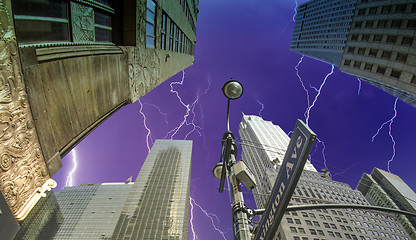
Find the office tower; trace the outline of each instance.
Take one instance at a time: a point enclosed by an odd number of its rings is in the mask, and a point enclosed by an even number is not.
[[[145,162],[142,167],[124,206],[115,230],[112,239],[186,239],[188,238],[189,210],[189,195],[191,163],[192,141],[184,140],[156,140]]]
[[[8,126],[16,126],[0,140],[0,152],[4,154],[0,174],[0,190],[16,220],[23,221],[46,191],[56,186],[51,178],[62,166],[61,159],[78,143],[107,118],[126,104],[132,103],[170,77],[194,63],[194,52],[198,4],[199,0],[188,0],[172,1],[167,0],[119,1],[97,0],[0,0],[0,9],[2,16],[0,27],[0,59],[2,63],[0,67],[4,80],[0,84],[0,107]],[[25,140],[16,146],[15,141],[20,142],[23,135]]]
[[[332,64],[339,66],[347,38],[351,23],[355,5],[358,0],[347,0],[343,1],[333,0],[314,0],[303,4],[298,7],[290,46],[290,50]]]
[[[53,239],[110,239],[117,223],[125,202],[132,188],[133,184],[129,183],[105,183],[101,184],[86,184],[78,186],[66,187],[56,195],[64,219],[60,223],[59,230]]]
[[[44,239],[53,239],[59,228],[59,224],[61,223],[63,219],[62,212],[61,212],[54,192],[51,191],[46,193],[46,196],[41,198],[39,201],[26,218],[26,219],[20,222],[20,228],[18,232],[14,238],[14,240],[21,240]]]
[[[401,0],[393,1],[389,0],[373,1],[364,0],[346,1],[331,1],[313,0],[299,6],[290,46],[291,50],[338,66],[340,70],[363,80],[416,107],[416,42],[414,41],[416,33],[416,21],[414,17],[416,10],[416,2],[407,0]],[[338,30],[335,26],[334,19],[338,19],[342,22]]]
[[[367,199],[370,203],[378,206],[399,209],[410,212],[416,213],[416,193],[398,176],[374,167],[371,174],[363,173],[359,183],[358,182],[357,188]],[[399,220],[406,232],[414,239],[416,239],[416,218],[407,216],[400,215]]]
[[[79,186],[65,188],[57,194],[57,199],[63,215],[59,230],[54,239],[136,239],[188,239],[189,201],[189,196],[191,161],[192,141],[184,140],[156,140],[141,169],[134,183],[116,183],[86,184]]]
[[[282,162],[290,139],[287,135],[278,125],[274,125],[271,121],[264,121],[261,117],[253,115],[244,115],[239,126],[239,133],[242,143],[243,148],[242,153],[242,159],[248,166],[254,175],[256,180],[257,185],[253,191],[255,200],[258,208],[264,208],[265,201],[267,200],[267,195],[264,193],[270,193],[276,179],[270,179],[268,176],[273,173]],[[316,172],[316,170],[308,160],[305,165],[305,169]]]
[[[405,231],[399,222],[397,214],[371,210],[347,208],[338,209],[322,208],[323,209],[309,210],[286,211],[281,223],[276,234],[277,239],[286,240],[300,240],[331,239],[351,239],[355,240],[359,239],[366,240],[393,239],[410,240],[411,238]],[[289,205],[328,204],[347,204],[370,205],[364,196],[358,190],[354,190],[347,184],[331,180],[320,173],[307,171],[303,171],[300,179],[290,201]]]
[[[339,69],[344,72],[357,77],[366,81],[397,97],[411,105],[416,106],[416,44],[415,40],[416,30],[416,5],[415,1],[401,0],[394,1],[386,0],[374,2],[359,0],[356,7],[353,19],[342,59],[342,63]]]

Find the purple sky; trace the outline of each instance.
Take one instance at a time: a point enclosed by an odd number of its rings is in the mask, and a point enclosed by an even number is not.
[[[294,1],[273,0],[255,1],[243,0],[213,1],[200,1],[197,28],[197,40],[194,65],[186,69],[183,85],[173,84],[173,88],[179,95],[184,103],[193,107],[186,122],[173,138],[182,140],[191,131],[187,139],[193,139],[191,197],[205,210],[218,216],[219,221],[214,220],[215,226],[225,233],[226,239],[232,239],[230,199],[227,190],[220,194],[217,189],[220,182],[212,176],[211,169],[219,160],[222,135],[226,128],[226,100],[221,91],[222,84],[231,78],[239,80],[244,86],[244,95],[231,103],[230,118],[231,129],[238,137],[238,124],[242,116],[241,112],[258,115],[262,107],[258,101],[265,105],[261,113],[263,118],[281,126],[286,133],[293,129],[297,118],[305,121],[304,114],[307,107],[306,94],[296,75],[295,67],[301,56],[288,50],[293,27]],[[372,144],[371,139],[381,125],[394,116],[394,97],[364,82],[358,95],[359,83],[357,79],[341,72],[336,67],[334,72],[327,80],[316,103],[310,112],[309,126],[325,144],[326,163],[333,175],[334,180],[348,183],[354,189],[363,172],[370,173],[374,166],[387,170],[387,163],[393,153],[393,144],[388,134],[388,123],[380,132]],[[140,104],[136,102],[123,108],[106,121],[75,148],[78,162],[73,178],[73,184],[124,181],[131,176],[135,179],[147,154],[146,137],[147,133],[140,110]],[[181,81],[184,73],[180,72],[143,97],[143,113],[147,116],[146,124],[151,131],[151,139],[165,138],[166,133],[178,126],[183,121],[186,109],[171,91],[170,83]],[[397,104],[397,115],[392,124],[391,132],[396,142],[396,155],[390,165],[390,170],[401,177],[412,189],[416,190],[414,135],[416,131],[416,109],[399,100]],[[314,100],[316,93],[309,85],[318,88],[326,75],[330,72],[332,66],[305,56],[298,68],[310,96],[310,103]],[[221,234],[212,226],[211,221],[198,207],[194,206],[194,230],[199,239],[222,239]],[[58,183],[57,191],[62,189],[73,166],[71,152],[62,161],[64,167],[53,177]],[[315,144],[311,161],[318,170],[324,167],[321,144]],[[244,189],[247,206],[254,208],[254,202],[248,191]],[[198,131],[191,132],[195,128],[191,123],[193,119]],[[194,238],[190,227],[189,240]],[[192,106],[199,94],[198,101]]]

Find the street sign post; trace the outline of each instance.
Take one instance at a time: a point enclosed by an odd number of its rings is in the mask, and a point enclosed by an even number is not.
[[[260,223],[255,233],[255,240],[269,240],[273,239],[288,204],[299,179],[314,142],[316,138],[316,134],[306,125],[302,121],[298,119],[282,164],[279,171],[276,181],[273,188],[265,211],[262,216]]]

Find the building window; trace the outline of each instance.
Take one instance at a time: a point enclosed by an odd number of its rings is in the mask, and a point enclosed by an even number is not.
[[[179,46],[180,44],[180,48],[179,52],[183,53],[184,51],[183,41],[184,35],[182,31],[180,34],[180,41]]]
[[[377,55],[377,51],[379,50],[375,49],[370,49],[369,54],[369,56],[376,57]]]
[[[386,70],[386,67],[378,66],[377,69],[377,73],[383,74],[383,76]]]
[[[69,24],[67,10],[67,5],[64,1],[54,0],[47,2],[25,2],[17,0],[16,1],[12,1],[14,9],[16,30],[16,34],[19,42],[24,43],[49,42],[52,41],[70,41],[69,28]],[[33,9],[37,9],[37,11],[33,11]]]
[[[167,21],[167,17],[165,13],[163,13],[162,16],[162,20],[161,37],[161,49],[166,50],[166,29]]]
[[[290,227],[291,232],[293,233],[297,233],[296,227]]]
[[[358,14],[359,16],[364,15],[365,15],[365,9],[359,9]]]
[[[380,28],[385,28],[387,24],[387,20],[379,20],[377,24],[377,27]]]
[[[325,235],[323,231],[318,229],[317,231],[318,235],[324,236]]]
[[[300,237],[296,236],[295,237],[294,235],[293,240],[300,240]]]
[[[312,222],[309,220],[305,220],[305,221],[308,226],[312,226]]]
[[[359,48],[358,50],[358,54],[363,55],[364,55],[365,51],[365,48]]]
[[[368,28],[372,28],[374,24],[374,21],[366,21],[365,27]]]
[[[300,219],[294,219],[296,224],[301,224],[301,223]]]
[[[361,28],[362,22],[363,21],[357,21],[356,23],[355,21],[354,28]]]
[[[288,223],[293,223],[293,219],[291,218],[286,218]]]
[[[156,3],[152,0],[147,0],[146,17],[146,47],[150,48],[154,48],[155,46],[155,21],[156,13],[155,15],[156,9]]]
[[[368,63],[366,63],[365,66],[365,70],[370,71],[371,73],[373,65]]]
[[[338,238],[342,238],[341,234],[339,232],[335,232],[336,237]]]
[[[403,37],[401,45],[406,46],[411,46],[413,41],[413,37]]]
[[[317,235],[317,231],[316,233],[315,229],[309,229],[310,233],[313,235]]]
[[[399,4],[401,5],[397,5],[396,8],[396,13],[404,13],[406,9],[406,4]]]
[[[383,51],[382,56],[383,59],[385,59],[389,60],[391,56],[391,53],[393,52],[389,51]]]
[[[382,35],[378,34],[376,35],[374,35],[373,41],[376,42],[381,42],[382,38]]]
[[[303,229],[305,228],[298,228],[299,232],[299,233],[306,234],[305,230]]]
[[[389,35],[387,38],[387,43],[390,43],[395,44],[396,40],[397,40],[397,36],[395,36]]]
[[[400,20],[392,20],[391,25],[392,28],[400,28],[400,27],[402,23],[402,21]]]
[[[416,20],[408,20],[407,27],[409,29],[416,29]]]
[[[407,59],[408,55],[403,53],[397,53],[396,60],[397,61],[405,63]]]
[[[179,36],[180,30],[176,25],[175,40],[175,50],[173,51],[178,52],[179,50]]]
[[[356,48],[352,47],[348,47],[348,48],[347,52],[350,53],[354,53],[354,49]]]
[[[371,7],[369,11],[370,14],[376,14],[377,10],[377,7]]]
[[[331,237],[335,237],[334,232],[330,231],[328,231],[329,236]]]
[[[386,14],[388,14],[390,11],[391,10],[391,6],[389,5],[385,6],[383,6],[382,9],[381,13]]]
[[[369,41],[369,34],[363,34],[361,39],[363,40],[361,41]]]
[[[401,72],[397,70],[393,69],[392,70],[390,76],[398,79],[400,78]]]
[[[356,68],[360,68],[361,64],[361,62],[359,61],[355,61],[353,66]]]
[[[174,32],[175,32],[174,30],[176,25],[175,25],[173,21],[171,21],[170,24],[170,28],[169,43],[169,51],[173,51],[174,50],[173,47],[174,46],[173,43]]]
[[[358,39],[358,34],[352,34],[351,39],[353,41],[357,41]]]

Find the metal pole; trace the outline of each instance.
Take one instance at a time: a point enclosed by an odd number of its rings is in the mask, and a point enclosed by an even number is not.
[[[229,162],[231,167],[230,168],[230,180],[232,191],[233,202],[232,209],[232,216],[233,224],[234,240],[250,240],[251,238],[250,228],[248,214],[248,209],[244,203],[244,198],[240,187],[239,186],[239,182],[235,176],[234,165],[236,162],[235,158],[236,150],[236,145],[233,139],[232,149]],[[230,133],[227,137],[231,137]]]
[[[230,131],[229,122],[229,113],[230,103],[230,99],[228,99],[227,108],[227,131]]]

